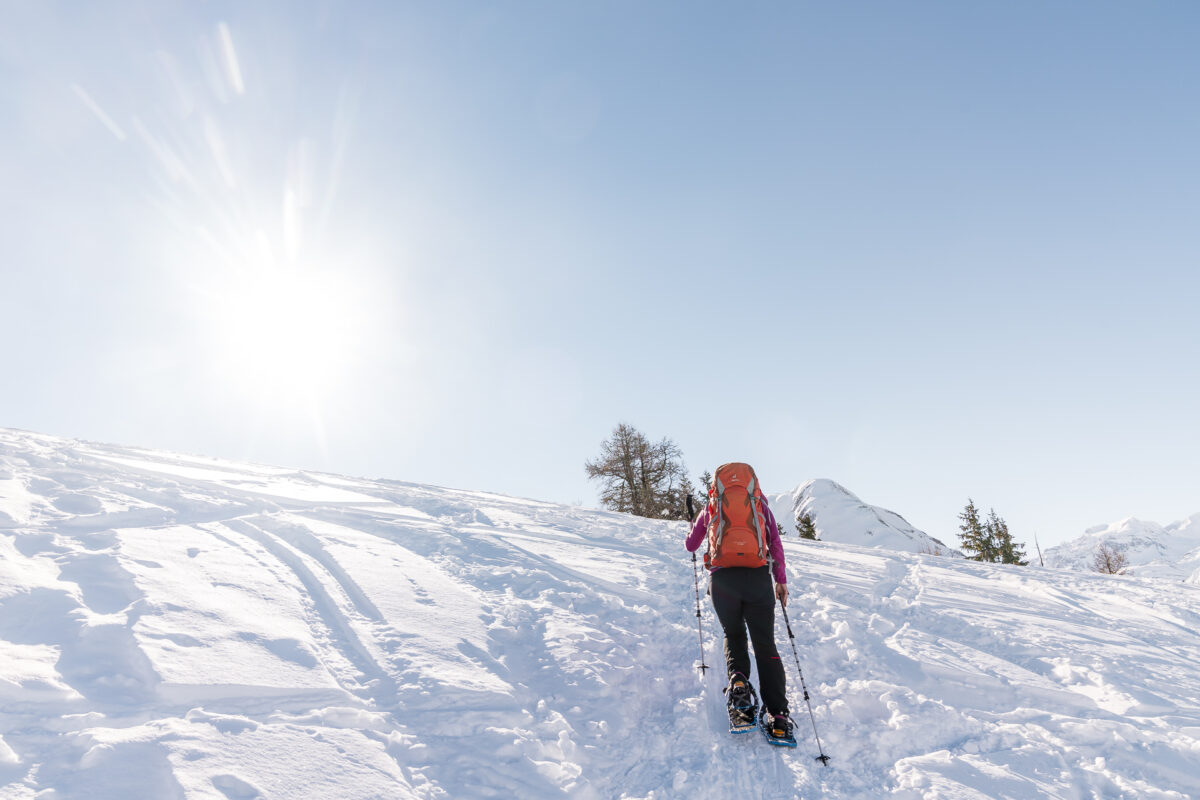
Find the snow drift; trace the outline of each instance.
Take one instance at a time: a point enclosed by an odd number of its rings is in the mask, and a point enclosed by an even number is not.
[[[700,644],[710,665],[722,660],[715,622],[706,602],[698,634],[691,563],[682,549],[684,524],[400,482],[365,480],[78,442],[0,429],[0,799],[141,800],[260,798],[655,798],[695,797],[978,798],[1186,798],[1200,795],[1200,586],[976,563],[844,544],[787,540],[791,622],[830,767],[819,765],[786,636],[778,625],[801,747],[783,752],[752,736],[735,740],[726,733],[718,670],[699,676]]]

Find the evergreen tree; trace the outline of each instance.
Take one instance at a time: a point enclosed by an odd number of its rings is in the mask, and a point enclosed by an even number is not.
[[[990,563],[1001,563],[1001,552],[1003,548],[1003,532],[1006,528],[1005,522],[999,518],[994,509],[990,509],[988,518],[984,523],[986,551],[980,560]]]
[[[998,515],[994,509],[990,509],[987,521],[981,521],[973,500],[969,499],[968,504],[960,515],[960,540],[962,549],[968,558],[982,562],[1027,565],[1026,556],[1023,545],[1014,541],[1005,520]]]
[[[796,527],[801,538],[812,540],[818,540],[818,536],[816,531],[814,522],[810,514],[806,512],[797,516],[796,523]]]
[[[1014,541],[1006,522],[992,510],[989,517],[988,526],[991,533],[991,541],[995,549],[993,560],[1000,563],[1024,566],[1028,564],[1023,545]]]
[[[990,561],[990,555],[992,551],[989,534],[980,520],[979,512],[970,498],[967,505],[958,517],[962,522],[959,536],[962,550],[969,559],[980,561]]]
[[[601,481],[600,502],[606,508],[645,517],[679,519],[686,517],[685,497],[691,489],[679,447],[668,438],[655,443],[631,425],[620,423],[601,445],[601,454],[596,460],[584,462],[588,478]]]

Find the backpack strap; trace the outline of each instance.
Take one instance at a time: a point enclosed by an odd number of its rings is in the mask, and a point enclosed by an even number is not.
[[[725,526],[725,521],[724,516],[721,512],[723,496],[725,491],[724,486],[720,479],[714,476],[714,483],[717,491],[715,505],[715,514],[717,518],[716,536],[712,546],[713,549],[719,549],[723,537]]]
[[[756,476],[751,478],[748,489],[751,505],[751,513],[754,520],[756,533],[758,542],[758,556],[761,558],[765,557],[770,560],[766,552],[766,546],[765,537],[759,517],[759,509],[757,504],[761,501],[757,495]]]

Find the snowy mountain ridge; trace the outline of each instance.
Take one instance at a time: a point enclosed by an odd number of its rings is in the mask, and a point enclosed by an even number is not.
[[[812,518],[819,538],[823,541],[901,551],[962,557],[962,553],[914,527],[896,512],[867,504],[843,486],[830,479],[813,479],[802,484],[791,492],[770,496],[768,500],[777,520],[788,535],[795,531],[796,522],[805,513]]]
[[[768,497],[773,512],[787,535],[791,535],[800,516],[805,513],[811,517],[821,540],[864,547],[961,557],[962,553],[913,526],[895,512],[866,503],[839,483],[828,479],[812,479],[789,492]],[[1047,567],[1093,573],[1096,550],[1102,543],[1124,554],[1128,564],[1123,574],[1145,578],[1157,578],[1200,584],[1200,513],[1165,526],[1131,517],[1109,524],[1094,526],[1075,539],[1045,550],[1043,556]]]
[[[1095,552],[1100,545],[1106,545],[1124,554],[1128,564],[1125,574],[1140,577],[1170,579],[1200,584],[1200,513],[1187,518],[1165,526],[1131,517],[1106,525],[1101,525],[1088,529],[1082,536],[1046,550],[1044,554],[1047,566],[1086,571],[1092,570]]]
[[[0,431],[0,800],[151,800],[543,798],[815,797],[905,800],[1092,797],[1179,800],[1200,795],[1200,587],[1026,567],[1018,568],[838,543],[785,540],[791,625],[829,767],[821,767],[783,625],[776,624],[800,746],[790,752],[725,732],[719,632],[701,582],[702,617],[696,618],[696,575],[682,546],[686,524],[420,484],[363,479]]]

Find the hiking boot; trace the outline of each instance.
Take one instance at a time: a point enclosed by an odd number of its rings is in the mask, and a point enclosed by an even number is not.
[[[726,696],[731,733],[744,733],[752,730],[758,725],[756,720],[758,707],[757,696],[751,683],[739,673],[735,673],[731,676],[729,686],[724,689]]]
[[[762,717],[762,727],[764,732],[769,739],[782,743],[794,744],[795,740],[793,732],[793,724],[786,712],[775,715],[764,710]]]
[[[748,711],[752,717],[757,705],[756,694],[749,681],[739,673],[734,673],[731,677],[729,686],[726,688],[727,704],[731,710]]]

